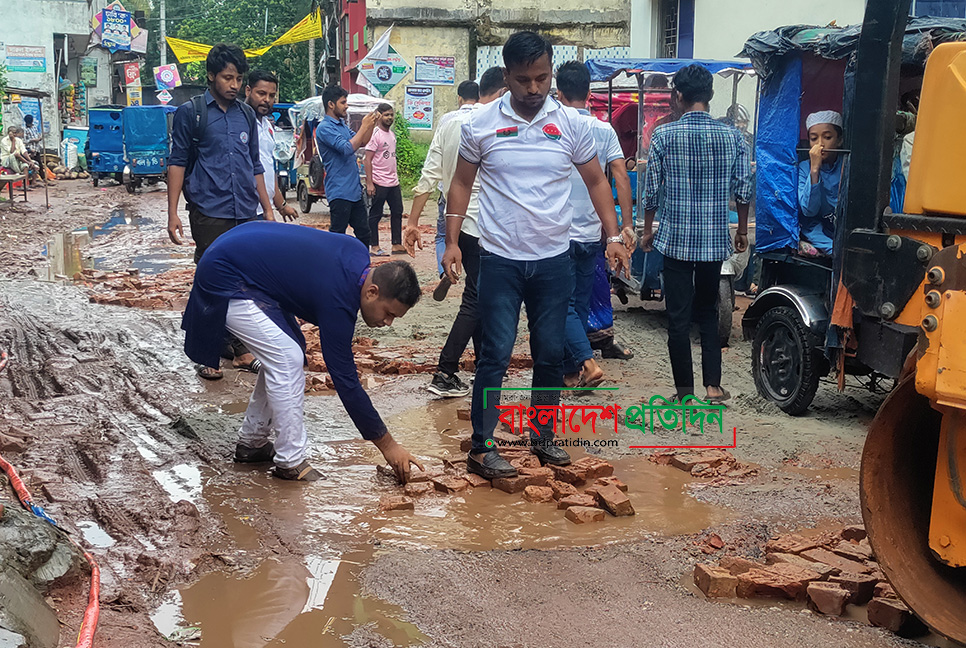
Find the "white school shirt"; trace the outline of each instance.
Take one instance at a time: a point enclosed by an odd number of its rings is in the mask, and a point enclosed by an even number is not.
[[[590,243],[601,241],[602,229],[600,218],[595,210],[587,188],[577,169],[573,167],[571,175],[571,204],[574,210],[574,214],[569,236],[573,241]],[[613,161],[623,159],[623,154],[618,137],[611,125],[596,118],[587,110],[577,110],[589,124],[594,141],[598,160],[603,171]]]
[[[570,176],[573,165],[581,165],[595,159],[596,151],[589,124],[576,110],[563,106],[550,96],[532,121],[528,122],[513,111],[508,93],[501,98],[475,111],[462,124],[460,156],[479,167],[478,174],[480,180],[479,215],[480,245],[488,252],[516,261],[534,261],[553,257],[569,251],[569,232],[573,214],[570,202]]]
[[[258,117],[256,121],[258,133],[259,155],[260,161],[264,169],[263,177],[270,204],[274,204],[276,174],[274,165],[275,131],[274,125],[268,117]],[[262,217],[264,211],[259,200],[256,212],[258,217]]]

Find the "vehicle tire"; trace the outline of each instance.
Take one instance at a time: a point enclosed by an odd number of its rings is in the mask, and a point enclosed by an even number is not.
[[[289,188],[288,179],[279,179],[277,182],[278,190],[282,198],[285,199],[287,198],[287,192]]]
[[[92,177],[92,183],[93,187],[97,187],[99,182],[99,174],[95,173],[93,173],[91,177]]]
[[[302,213],[306,214],[310,213],[312,205],[314,201],[308,194],[308,189],[304,181],[300,181],[297,190],[298,203]]]
[[[135,183],[133,179],[128,181],[126,185],[127,192],[130,194],[134,194],[136,189]]]
[[[735,299],[733,286],[734,276],[730,275],[724,275],[719,278],[718,311],[718,330],[721,347],[728,347],[732,328]]]
[[[759,321],[754,338],[752,352],[752,372],[757,391],[763,397],[777,404],[779,408],[789,415],[798,416],[806,412],[814,397],[818,387],[820,360],[818,353],[812,346],[809,333],[799,315],[792,307],[782,306],[767,311]]]

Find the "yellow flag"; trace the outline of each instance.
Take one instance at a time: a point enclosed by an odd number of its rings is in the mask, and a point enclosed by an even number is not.
[[[321,11],[317,9],[268,46],[244,50],[247,57],[255,57],[263,55],[276,45],[292,44],[322,37],[322,30]],[[167,42],[180,64],[205,60],[212,46],[169,37],[166,37]]]

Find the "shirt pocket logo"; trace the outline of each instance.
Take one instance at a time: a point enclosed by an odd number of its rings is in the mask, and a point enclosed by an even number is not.
[[[546,137],[552,140],[556,141],[561,139],[562,134],[558,127],[555,124],[551,123],[544,126],[542,130]]]
[[[243,131],[239,134],[239,138],[242,143],[243,144],[247,144],[249,140],[249,134]]]

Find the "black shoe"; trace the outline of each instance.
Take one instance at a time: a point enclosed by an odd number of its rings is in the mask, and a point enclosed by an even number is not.
[[[448,276],[444,274],[441,278],[440,282],[433,292],[433,300],[440,302],[444,300],[452,284]]]
[[[236,445],[234,457],[234,462],[239,463],[260,463],[272,461],[275,455],[274,445],[270,442],[259,448],[253,448],[240,444]]]
[[[441,372],[436,372],[430,384],[427,388],[429,392],[445,397],[460,397],[468,395],[470,391],[469,386],[462,382],[455,374],[451,375]]]
[[[509,478],[518,476],[518,471],[511,464],[501,457],[497,451],[492,450],[482,455],[482,461],[475,460],[472,455],[467,455],[467,471],[478,475],[486,479],[490,480],[498,478]]]
[[[274,477],[287,480],[298,481],[315,481],[325,478],[322,474],[312,467],[307,460],[305,460],[297,466],[290,468],[283,468],[276,466],[272,473]]]
[[[538,457],[542,464],[548,464],[558,466],[563,466],[571,464],[571,456],[562,448],[552,443],[541,443],[542,440],[539,439],[532,442],[531,447],[531,453]]]
[[[610,343],[600,348],[601,352],[602,358],[609,359],[613,359],[628,360],[634,357],[634,353],[628,348],[623,346],[612,338]]]

